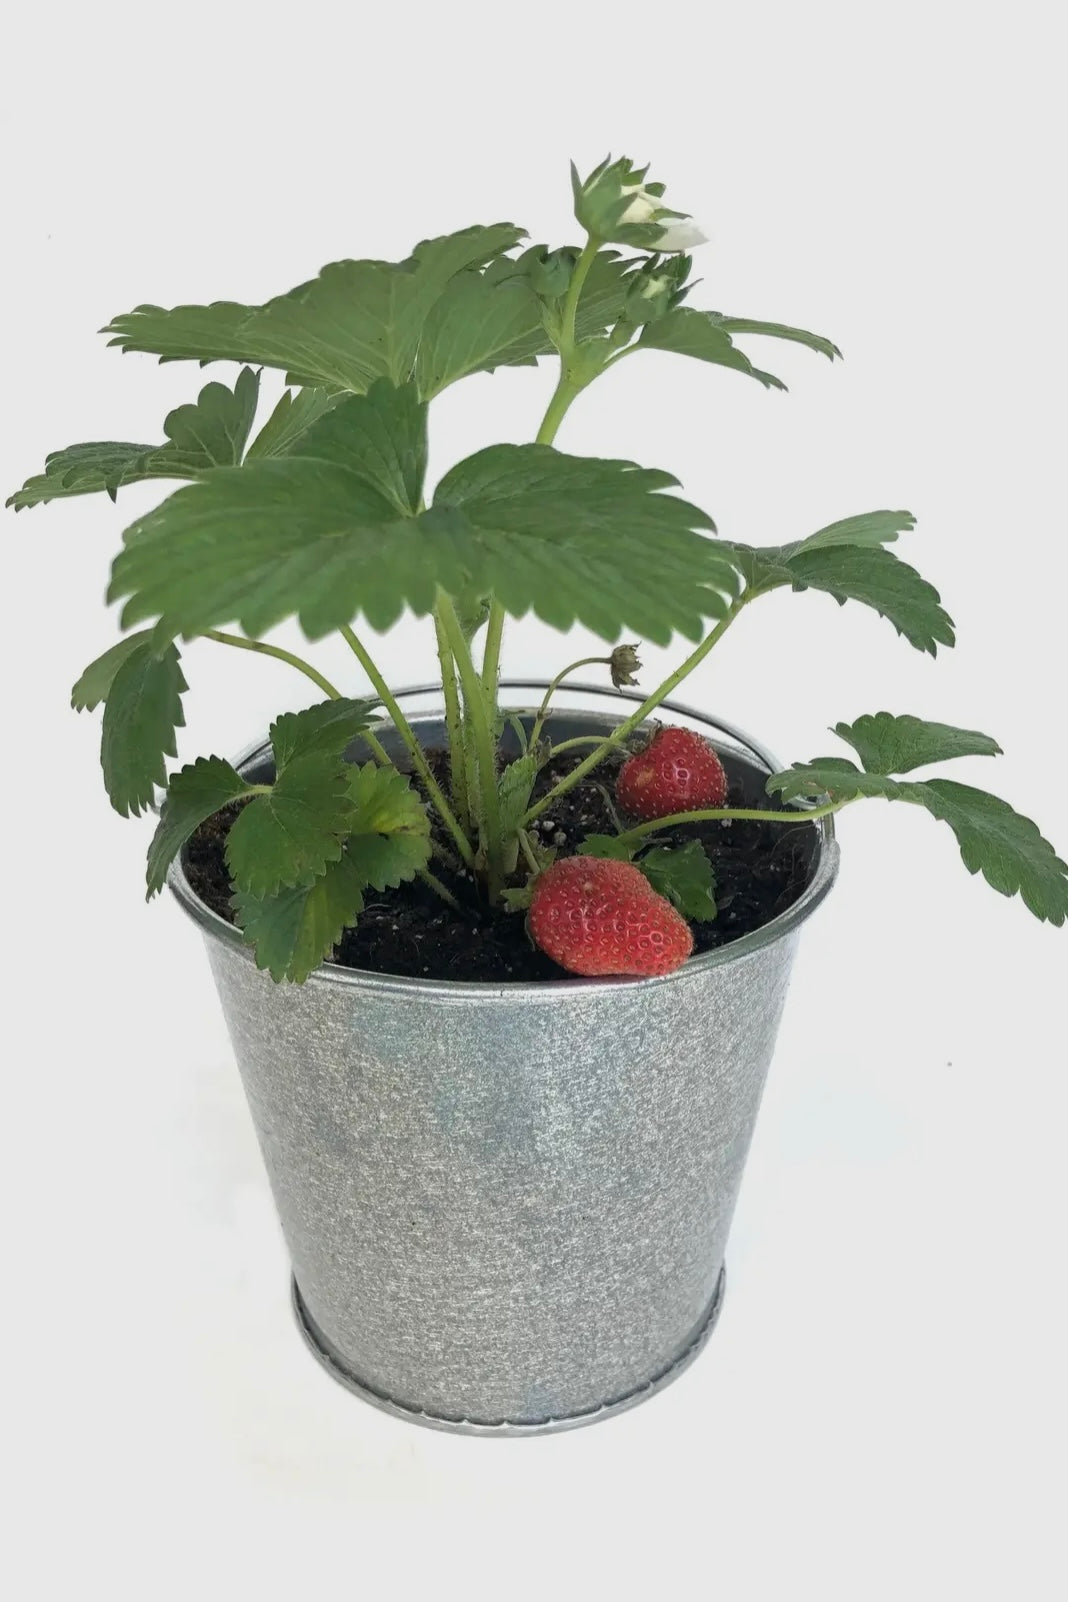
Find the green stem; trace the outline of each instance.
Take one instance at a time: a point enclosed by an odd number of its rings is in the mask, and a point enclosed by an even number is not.
[[[436,876],[428,869],[419,870],[418,877],[455,911],[461,914],[464,910],[458,900]]]
[[[518,839],[521,851],[528,866],[534,875],[540,874],[542,870],[534,853],[527,832],[521,829],[518,833]]]
[[[202,636],[218,643],[270,656],[282,661],[295,668],[311,680],[332,700],[342,699],[340,691],[313,666],[297,655],[278,646],[216,630],[205,630]]]
[[[546,718],[551,700],[556,691],[565,678],[583,667],[593,665],[604,665],[612,659],[601,656],[587,656],[573,662],[563,669],[550,681],[536,716],[529,739],[530,746],[536,745]]]
[[[502,845],[499,797],[497,783],[495,743],[489,703],[451,600],[440,591],[437,606],[457,667],[464,696],[465,710],[470,721],[477,759],[481,845],[486,867],[488,892],[491,903],[496,902],[503,884]]]
[[[498,686],[501,644],[506,613],[502,605],[492,598],[488,618],[482,670],[482,681],[487,696],[495,707]]]
[[[339,631],[358,659],[409,752],[429,797],[452,836],[462,859],[468,867],[474,867],[474,855],[467,837],[457,821],[427,762],[421,747],[404,714],[375,663],[350,626],[343,626]]]
[[[520,827],[525,827],[595,768],[613,748],[628,737],[673,691],[705,658],[739,614],[746,601],[744,594],[733,603],[720,622],[688,658],[631,715],[600,743],[596,749],[529,810],[520,821]]]
[[[569,408],[584,386],[577,384],[570,376],[566,363],[562,362],[561,374],[535,438],[537,444],[551,444]]]
[[[449,755],[452,798],[458,812],[460,821],[465,830],[470,827],[471,818],[466,769],[466,755],[463,734],[463,722],[454,661],[443,624],[435,612],[434,621],[438,655],[442,676]]]
[[[366,730],[359,736],[368,746],[373,756],[380,766],[393,766],[392,760],[381,743],[374,734]]]
[[[602,746],[605,742],[605,736],[596,736],[574,737],[551,747],[549,758],[551,760],[561,753],[584,746]]]
[[[839,811],[857,797],[852,797],[809,809],[795,811],[789,810],[732,808],[698,810],[690,812],[682,812],[647,821],[621,832],[617,838],[627,842],[640,840],[647,835],[682,825],[728,820],[781,823],[801,823],[815,821]]]

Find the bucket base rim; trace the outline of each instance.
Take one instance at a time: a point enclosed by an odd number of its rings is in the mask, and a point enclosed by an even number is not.
[[[397,1418],[426,1428],[466,1435],[513,1437],[553,1433],[582,1427],[626,1411],[658,1393],[677,1378],[700,1354],[717,1323],[725,1293],[725,1266],[720,1271],[710,1303],[681,1351],[649,1381],[622,1395],[588,1410],[531,1421],[511,1420],[481,1420],[476,1418],[442,1415],[412,1407],[369,1385],[346,1367],[342,1359],[315,1324],[304,1303],[295,1275],[291,1279],[291,1300],[296,1322],[305,1344],[322,1367],[337,1383],[369,1404]]]

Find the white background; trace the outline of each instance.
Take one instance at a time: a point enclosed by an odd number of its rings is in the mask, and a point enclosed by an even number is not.
[[[1063,1597],[1064,1282],[1065,939],[965,874],[948,830],[912,809],[859,808],[844,820],[841,885],[807,931],[729,1252],[730,1287],[720,1328],[696,1367],[651,1404],[590,1430],[536,1440],[486,1442],[436,1435],[381,1416],[334,1387],[302,1351],[288,1314],[285,1258],[199,940],[172,904],[141,904],[142,853],[151,827],[110,813],[96,771],[97,722],[68,711],[69,684],[115,634],[100,601],[121,528],[161,494],[151,485],[6,517],[3,561],[5,1005],[5,1449],[15,1484],[6,1565],[19,1601],[102,1590],[114,1598],[547,1593],[845,1599]],[[842,344],[844,366],[789,347],[749,346],[791,385],[784,397],[723,371],[659,354],[625,364],[575,406],[560,445],[671,468],[729,537],[789,540],[854,511],[908,505],[921,525],[898,549],[941,588],[961,643],[933,663],[863,608],[780,594],[748,613],[686,691],[795,760],[835,748],[826,726],[883,706],[989,730],[1007,754],[956,771],[1003,794],[1068,847],[1063,693],[1065,368],[1062,67],[1052,5],[451,6],[447,8],[102,4],[21,9],[5,68],[5,490],[40,468],[45,451],[83,438],[156,438],[164,412],[197,391],[198,369],[109,352],[93,330],[135,303],[267,298],[341,255],[401,256],[423,236],[507,217],[554,244],[573,239],[566,160],[590,167],[609,149],[647,160],[710,234],[694,304],[813,327]],[[204,645],[189,651],[185,755],[235,752],[305,690],[287,668]],[[523,370],[465,381],[434,407],[434,472],[483,442],[531,437],[553,374]],[[544,671],[565,661],[562,640],[530,622],[511,630],[505,671]],[[396,683],[432,673],[426,627],[406,623],[377,652]],[[351,662],[326,647],[316,659],[355,689]],[[680,656],[647,652],[646,684]]]

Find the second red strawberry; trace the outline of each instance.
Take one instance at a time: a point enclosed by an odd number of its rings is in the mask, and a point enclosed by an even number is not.
[[[707,742],[691,731],[676,726],[659,729],[647,748],[630,757],[622,766],[616,784],[616,796],[619,803],[628,813],[645,821],[686,811],[721,807],[725,804],[728,790],[727,776],[718,755]]]

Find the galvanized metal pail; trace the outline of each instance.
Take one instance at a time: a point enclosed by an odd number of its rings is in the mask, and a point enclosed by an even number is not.
[[[202,928],[293,1266],[295,1309],[307,1343],[334,1376],[376,1406],[431,1427],[495,1434],[536,1433],[584,1424],[633,1405],[668,1383],[696,1356],[715,1323],[723,1295],[725,1245],[787,988],[799,928],[834,883],[838,854],[829,820],[822,821],[812,880],[798,901],[767,926],[660,979],[495,985],[391,978],[326,964],[303,986],[277,985],[256,967],[239,934],[198,900],[177,863],[170,888]],[[765,773],[777,765],[757,743],[728,725],[667,702],[663,713],[710,736],[719,749]],[[620,718],[591,708],[619,695],[582,688],[562,694],[552,730],[558,736],[604,731]],[[413,723],[428,744],[442,737],[441,711],[427,690],[406,692]],[[270,769],[270,748],[261,744],[240,765],[249,774]],[[507,685],[509,702],[528,707],[537,685]]]

